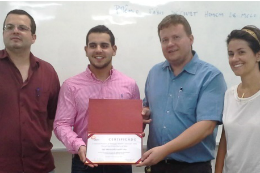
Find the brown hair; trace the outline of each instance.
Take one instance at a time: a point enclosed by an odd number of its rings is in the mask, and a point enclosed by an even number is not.
[[[260,50],[260,42],[259,44],[260,36],[260,29],[255,26],[251,25],[249,25],[244,27],[240,30],[233,30],[228,36],[226,41],[228,45],[232,39],[240,39],[245,41],[249,44],[248,45],[254,53],[255,54],[259,52]],[[259,66],[259,71],[260,69],[260,62],[258,62]]]
[[[177,14],[172,14],[167,16],[159,23],[158,28],[158,34],[160,39],[161,39],[159,34],[160,30],[161,30],[170,26],[171,25],[173,25],[182,24],[184,27],[186,33],[189,37],[192,33],[191,28],[189,23],[185,17],[181,15]]]

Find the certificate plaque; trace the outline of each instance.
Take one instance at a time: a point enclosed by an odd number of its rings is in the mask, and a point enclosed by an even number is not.
[[[90,134],[88,138],[87,149],[87,159],[86,163],[109,164],[135,164],[140,162],[140,160],[142,153],[142,136],[135,134]]]
[[[142,155],[142,144],[143,122],[141,113],[142,109],[142,100],[112,99],[89,99],[89,110],[87,138],[87,144],[86,163],[107,164],[134,164],[139,163]]]

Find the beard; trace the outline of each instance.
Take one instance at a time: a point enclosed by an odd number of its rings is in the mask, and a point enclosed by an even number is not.
[[[111,58],[110,61],[108,61],[103,64],[96,64],[91,61],[90,62],[90,63],[94,68],[99,69],[103,69],[107,67],[111,64],[112,60]]]

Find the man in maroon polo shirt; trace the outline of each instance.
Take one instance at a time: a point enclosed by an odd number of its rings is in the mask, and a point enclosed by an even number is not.
[[[57,74],[52,66],[48,63],[34,56],[30,51],[31,45],[37,40],[35,35],[36,27],[34,19],[26,12],[22,10],[12,10],[7,15],[4,22],[3,31],[3,38],[5,49],[0,51],[0,173],[48,173],[53,171],[55,167],[53,157],[51,153],[52,145],[50,141],[57,102],[58,94],[60,86]]]

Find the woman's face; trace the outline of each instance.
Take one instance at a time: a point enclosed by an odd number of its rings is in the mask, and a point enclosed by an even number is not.
[[[249,46],[247,42],[247,41],[240,39],[232,39],[228,44],[228,51],[229,63],[232,70],[235,74],[235,75],[243,77],[244,76],[252,73],[253,72],[259,72],[259,68],[258,63],[260,60],[260,52],[259,52],[255,54]]]

